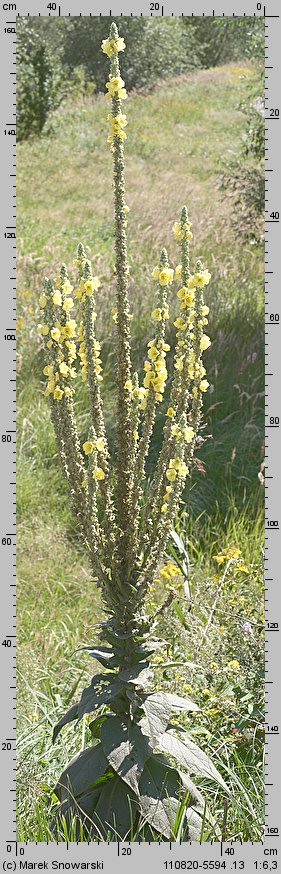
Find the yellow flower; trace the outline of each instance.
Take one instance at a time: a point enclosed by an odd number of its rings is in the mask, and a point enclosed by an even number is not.
[[[49,327],[46,325],[38,324],[37,329],[38,333],[44,336],[47,336],[49,332]]]
[[[159,276],[160,270],[159,266],[156,266],[153,270],[151,274],[151,276],[154,281],[158,280]]]
[[[175,320],[174,325],[177,329],[182,330],[185,328],[186,328],[186,323],[182,317],[179,317]]]
[[[169,407],[167,410],[167,411],[166,415],[171,418],[175,415],[175,411],[173,407]]]
[[[193,305],[194,301],[194,291],[189,289],[184,286],[177,291],[177,296],[182,302],[182,307],[180,308],[190,307]]]
[[[130,391],[130,393],[133,389],[133,385],[131,379],[127,379],[125,382],[124,387],[124,389]]]
[[[177,266],[176,265],[175,272],[175,278],[176,280],[180,280],[182,276],[182,266],[181,264]]]
[[[185,477],[188,473],[188,469],[187,465],[183,462],[179,468],[178,471],[179,476],[181,477]]]
[[[51,331],[51,335],[52,339],[56,342],[59,342],[61,333],[60,334],[60,329],[56,328],[52,328]]]
[[[190,231],[191,223],[189,222],[185,222],[182,226],[180,222],[175,222],[173,226],[173,231],[175,239],[181,241],[185,236],[189,239],[193,237]]]
[[[39,298],[39,305],[42,310],[46,305],[47,303],[47,298],[45,294],[43,293],[42,293]]]
[[[240,666],[240,664],[238,660],[236,659],[232,659],[227,665],[227,669],[236,671],[239,670]]]
[[[89,280],[87,280],[84,284],[84,289],[86,293],[87,296],[89,296],[100,287],[100,281],[96,275]]]
[[[65,362],[63,362],[59,365],[59,369],[60,373],[64,376],[67,376],[69,373],[69,368]]]
[[[188,426],[187,425],[184,429],[183,433],[185,441],[188,443],[192,442],[192,441],[194,437],[194,430],[192,427]]]
[[[75,336],[76,328],[76,324],[75,320],[71,319],[66,323],[65,327],[64,325],[64,330],[66,337],[71,338]]]
[[[117,323],[118,313],[118,311],[116,307],[113,307],[111,310],[111,314],[114,322]]]
[[[58,290],[54,292],[52,297],[54,305],[61,306],[62,304],[62,299],[61,292]]]
[[[73,287],[68,280],[65,280],[61,287],[64,294],[68,294],[72,292],[73,291]]]
[[[202,311],[202,316],[207,316],[209,313],[209,307],[205,305],[202,308],[201,313]]]
[[[92,475],[94,480],[96,481],[100,481],[105,479],[105,472],[100,467],[96,467],[93,471],[93,473]]]
[[[73,267],[77,268],[78,267],[80,266],[80,260],[76,258],[77,259],[73,259]]]
[[[201,351],[205,351],[211,344],[211,341],[209,337],[205,334],[203,334],[201,339],[200,342],[200,349]]]
[[[83,445],[83,450],[86,455],[92,454],[94,447],[94,443],[90,441],[86,441]]]
[[[175,365],[174,365],[176,369],[180,372],[184,371],[183,370],[183,358],[181,357],[175,361]]]
[[[116,77],[110,76],[109,80],[106,84],[109,93],[108,93],[107,97],[113,97],[116,95],[121,99],[126,99],[127,95],[125,88],[123,87],[125,83],[120,76]]]
[[[122,37],[118,37],[117,39],[111,39],[109,38],[102,41],[101,47],[103,52],[110,58],[115,54],[125,49],[126,45]]]
[[[95,443],[96,449],[100,452],[104,450],[105,446],[105,441],[103,437],[99,437],[101,438],[97,438]]]
[[[62,307],[64,311],[68,312],[69,310],[73,308],[74,304],[72,298],[66,298],[63,303]]]
[[[173,281],[174,272],[172,268],[165,267],[160,270],[158,278],[159,283],[162,287],[167,286],[167,285],[172,283]]]
[[[203,392],[207,391],[209,384],[207,380],[202,380],[200,383],[200,390]]]
[[[174,482],[176,478],[176,474],[177,475],[175,470],[169,468],[166,472],[166,477],[170,482]]]
[[[58,385],[57,387],[56,385],[54,392],[54,397],[56,400],[60,400],[63,396],[63,392]]]
[[[70,397],[72,392],[71,393],[71,388],[67,386],[67,387],[64,388],[64,393],[66,397]]]
[[[151,316],[154,319],[158,321],[161,321],[162,317],[162,311],[159,307],[152,311]]]
[[[171,426],[171,432],[173,437],[179,438],[182,436],[182,432],[179,426],[179,425],[175,425],[177,424]]]
[[[167,512],[168,508],[168,504],[164,502],[161,507],[161,512],[165,514]]]
[[[46,365],[43,370],[43,374],[47,376],[51,376],[53,372],[53,367],[50,365]]]

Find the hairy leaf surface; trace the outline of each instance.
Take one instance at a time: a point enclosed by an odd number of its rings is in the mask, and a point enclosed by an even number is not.
[[[142,773],[145,762],[151,755],[152,749],[149,743],[149,739],[142,732],[140,728],[129,720],[116,716],[105,721],[101,727],[101,739],[104,752],[110,764],[118,774],[133,790],[139,796],[139,780]]]
[[[214,780],[222,786],[225,791],[229,791],[227,785],[210,759],[204,751],[197,746],[190,738],[187,732],[182,732],[181,737],[177,737],[170,729],[161,736],[157,747],[163,752],[174,756],[179,763],[185,767],[191,773]]]

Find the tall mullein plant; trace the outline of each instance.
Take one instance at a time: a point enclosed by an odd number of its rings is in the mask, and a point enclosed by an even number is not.
[[[112,314],[116,329],[117,368],[116,463],[113,477],[103,413],[101,347],[96,335],[96,299],[100,293],[100,284],[80,243],[74,263],[78,277],[73,287],[64,264],[56,280],[47,280],[39,301],[43,315],[39,330],[45,340],[47,386],[44,394],[49,398],[61,465],[69,490],[75,518],[88,555],[94,577],[103,594],[106,618],[100,625],[98,644],[90,643],[85,649],[103,668],[54,728],[54,740],[67,723],[78,722],[87,714],[91,714],[90,729],[94,743],[78,755],[64,770],[55,789],[60,805],[56,820],[82,818],[87,834],[96,839],[140,833],[144,839],[174,839],[177,811],[181,808],[181,836],[189,840],[200,838],[205,800],[191,781],[188,773],[208,776],[226,787],[214,766],[179,724],[170,723],[171,712],[197,711],[195,703],[171,694],[153,691],[153,658],[156,648],[164,644],[156,636],[157,617],[173,598],[172,590],[154,617],[148,614],[146,597],[159,568],[189,472],[201,418],[202,393],[208,388],[201,356],[211,342],[204,332],[208,313],[202,293],[211,276],[198,261],[190,271],[189,248],[191,227],[185,206],[172,229],[181,249],[181,264],[173,271],[164,248],[151,274],[156,286],[156,304],[152,314],[154,334],[147,347],[143,376],[132,372],[128,291],[129,274],[126,231],[128,209],[125,198],[124,149],[127,121],[122,108],[127,95],[120,73],[118,55],[126,46],[112,23],[109,37],[101,44],[111,63],[106,95],[111,101],[109,141],[113,159],[115,226],[116,304]],[[166,357],[171,349],[165,337],[169,314],[168,296],[174,283],[178,281],[179,314],[177,318],[173,376],[162,443],[153,478],[147,487],[144,470],[158,407],[162,403],[167,377]],[[75,414],[75,387],[79,372],[88,389],[91,424],[86,441],[81,445]]]

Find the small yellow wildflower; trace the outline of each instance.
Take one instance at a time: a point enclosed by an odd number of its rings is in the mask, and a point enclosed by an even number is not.
[[[207,391],[207,390],[209,387],[209,382],[206,380],[202,380],[200,383],[200,390],[203,392]]]
[[[125,49],[126,45],[122,37],[117,37],[119,38],[113,39],[107,38],[102,41],[101,47],[103,52],[110,58],[115,54]]]
[[[167,410],[167,411],[166,415],[171,418],[173,418],[175,414],[175,411],[173,407],[169,407]]]
[[[176,280],[180,280],[182,276],[182,265],[180,264],[181,265],[177,265],[175,269],[175,278]]]
[[[103,437],[101,437],[96,439],[95,444],[97,451],[101,452],[102,451],[104,450],[105,446],[105,441]]]
[[[161,507],[161,512],[165,514],[167,512],[168,508],[168,504],[164,502]]]
[[[183,434],[184,438],[187,443],[191,443],[194,437],[194,429],[190,426],[186,426],[184,429]]]
[[[69,372],[69,368],[65,362],[61,362],[63,363],[60,363],[59,368],[60,373],[64,376],[68,376]]]
[[[206,351],[204,350],[208,349],[211,344],[211,341],[207,334],[203,334],[201,339],[200,342],[200,350],[202,351]]]
[[[97,291],[100,286],[100,281],[97,276],[95,276],[85,282],[83,286],[87,296],[92,296],[93,292]]]
[[[39,305],[42,310],[46,305],[47,303],[47,298],[45,294],[43,293],[42,293],[39,298]]]
[[[133,384],[130,378],[125,381],[124,388],[124,389],[130,392],[133,390]]]
[[[58,328],[52,328],[51,330],[51,334],[52,340],[56,341],[54,342],[59,342],[61,334],[60,329]]]
[[[73,308],[74,304],[72,298],[66,298],[63,303],[62,306],[63,310],[66,312]]]
[[[155,266],[151,274],[151,276],[154,281],[158,280],[159,276],[160,270],[159,266]]]
[[[62,304],[62,299],[61,292],[58,290],[56,290],[53,294],[52,298],[53,300],[54,305],[61,306]]]
[[[94,443],[91,441],[86,441],[83,445],[83,450],[86,455],[88,455],[92,454],[94,447]]]
[[[49,327],[47,325],[39,324],[38,323],[37,330],[39,334],[44,336],[48,335],[49,331]]]
[[[151,317],[157,321],[161,321],[162,317],[162,311],[159,307],[152,311],[151,316]]]
[[[56,400],[60,400],[63,396],[63,392],[58,385],[57,387],[56,385],[54,392],[54,397]]]
[[[174,272],[172,268],[164,267],[160,270],[158,278],[159,284],[163,287],[168,285],[172,283],[173,281]]]
[[[97,481],[101,481],[105,479],[105,472],[100,467],[96,467],[93,471],[93,473],[92,475],[94,480]]]
[[[239,670],[240,666],[240,664],[238,660],[236,659],[232,659],[227,665],[227,669],[236,671]]]

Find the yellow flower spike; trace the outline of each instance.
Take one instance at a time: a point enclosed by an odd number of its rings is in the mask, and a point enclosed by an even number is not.
[[[92,475],[93,479],[96,481],[101,481],[105,479],[105,473],[103,469],[99,467],[97,467],[93,470]]]

